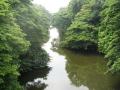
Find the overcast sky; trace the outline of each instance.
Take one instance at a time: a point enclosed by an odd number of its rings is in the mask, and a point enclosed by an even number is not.
[[[61,7],[63,7],[67,6],[70,0],[33,0],[33,3],[38,4],[40,4],[46,8],[49,12],[54,13],[58,11]]]

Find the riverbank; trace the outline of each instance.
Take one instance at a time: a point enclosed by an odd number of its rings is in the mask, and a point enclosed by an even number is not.
[[[34,70],[25,74],[23,79],[22,82],[24,82],[24,85],[27,90],[39,90],[37,89],[44,90],[84,90],[119,90],[119,83],[120,79],[119,76],[114,76],[109,74],[105,74],[106,68],[107,70],[106,63],[106,62],[103,56],[96,54],[84,54],[76,52],[71,51],[64,49],[57,48],[57,50],[52,49],[53,47],[51,43],[54,39],[58,39],[59,37],[58,30],[55,28],[53,28],[49,30],[50,32],[50,38],[48,42],[43,45],[43,49],[46,50],[49,55],[51,60],[50,61],[48,64],[48,69],[39,69],[34,71]]]

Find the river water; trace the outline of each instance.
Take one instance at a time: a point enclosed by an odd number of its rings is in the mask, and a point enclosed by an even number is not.
[[[103,57],[103,56],[98,55],[94,54],[83,54],[67,50],[63,49],[55,48],[52,47],[54,46],[50,43],[54,40],[60,41],[59,40],[59,36],[58,32],[56,28],[53,28],[49,30],[50,32],[50,38],[48,42],[44,44],[42,48],[46,50],[49,55],[51,60],[50,61],[47,67],[43,69],[39,69],[31,71],[32,72],[27,72],[24,76],[22,81],[25,83],[24,85],[27,90],[120,90],[119,83],[120,85],[120,77],[118,76],[107,74],[105,74],[106,69],[106,63]]]

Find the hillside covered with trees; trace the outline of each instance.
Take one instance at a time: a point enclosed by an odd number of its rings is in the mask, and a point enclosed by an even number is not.
[[[97,90],[101,88],[108,88],[110,83],[110,89],[116,88],[117,85],[113,86],[111,82],[117,83],[120,81],[114,82],[113,78],[109,81],[113,74],[120,73],[120,0],[70,0],[69,5],[66,7],[60,9],[58,13],[50,14],[42,5],[36,5],[31,2],[34,0],[0,0],[0,90],[25,90],[26,86],[20,84],[19,76],[23,73],[27,73],[29,79],[30,77],[32,81],[36,84],[30,85],[38,89],[42,88],[44,89],[47,87],[53,87],[54,83],[58,85],[52,90],[60,89],[60,87],[58,86],[65,87],[64,90],[70,86],[71,90],[73,88],[79,89],[81,86],[92,89],[90,88]],[[60,47],[65,48],[63,51],[65,55],[60,54],[58,50],[62,48],[56,48],[56,42],[54,46],[54,41],[59,41],[59,34],[56,38],[51,36],[49,39],[49,35],[48,29],[53,30],[53,32],[49,34],[54,36],[55,31],[59,30],[60,37]],[[103,58],[99,57],[98,53],[104,55],[105,60],[107,61],[107,65],[108,69],[107,69],[106,73],[110,73],[110,77],[106,79],[105,75],[102,71],[106,68],[104,66],[105,62],[98,62],[100,60],[104,60]],[[49,50],[42,48],[43,44],[48,41],[47,45]],[[89,53],[96,53],[93,55],[98,57],[93,57],[89,58]],[[52,64],[48,65],[49,60],[50,58]],[[65,52],[65,50],[72,51],[72,52]],[[107,85],[103,85],[102,80]],[[51,25],[56,28],[50,28]],[[76,51],[82,52],[77,54]],[[36,78],[41,80],[35,81]],[[48,74],[50,70],[52,74]],[[88,55],[81,55],[85,53]],[[93,62],[89,61],[93,59]],[[26,77],[23,79],[27,79],[27,75]],[[97,81],[96,83],[96,79],[100,79]],[[29,83],[29,80],[25,82]],[[47,82],[41,82],[45,80]],[[61,82],[65,80],[65,83]],[[89,82],[91,84],[85,84]],[[89,65],[84,66],[88,63]],[[52,82],[48,80],[52,80],[53,84]],[[70,84],[73,82],[75,84]],[[94,61],[97,59],[98,61]],[[59,76],[61,73],[61,77]],[[93,76],[97,76],[97,78]],[[97,68],[94,70],[92,69]],[[50,39],[50,41],[47,40]],[[53,70],[50,69],[53,68]]]
[[[104,54],[105,57],[107,61],[108,59],[107,67],[108,65],[108,70],[107,72],[115,73],[120,72],[120,30],[120,1],[118,0],[71,0],[69,4],[66,8],[61,8],[57,14],[56,12],[53,16],[52,22],[53,26],[57,27],[62,36],[61,41],[62,48],[63,47],[69,49],[80,51],[93,52],[98,52]]]
[[[44,67],[46,66],[48,61],[49,61],[49,58],[46,52],[41,48],[42,44],[48,40],[48,29],[50,25],[50,15],[48,11],[46,10],[41,6],[34,5],[32,4],[32,0],[0,0],[0,90],[23,90],[18,81],[18,77],[20,74],[20,72],[25,72],[30,70],[34,68]]]

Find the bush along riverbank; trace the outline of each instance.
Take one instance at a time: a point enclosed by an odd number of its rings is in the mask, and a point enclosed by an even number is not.
[[[71,0],[69,4],[66,8],[61,8],[57,14],[56,12],[53,16],[52,22],[53,26],[58,28],[60,33],[61,33],[62,38],[61,39],[61,46],[64,48],[81,51],[89,52],[93,51],[101,53],[105,55],[106,60],[108,60],[108,65],[107,63],[108,69],[107,73],[108,72],[113,73],[119,73],[120,71],[120,59],[119,52],[120,54],[119,45],[120,38],[119,31],[120,31],[119,28],[120,28],[119,24],[120,12],[119,13],[120,5],[119,7],[120,1],[118,0]]]
[[[33,5],[31,1],[32,0],[0,0],[0,44],[0,90],[23,90],[22,86],[20,85],[18,81],[18,77],[20,74],[20,72],[25,72],[34,68],[45,67],[46,67],[47,63],[49,60],[49,58],[46,52],[41,48],[42,44],[48,40],[48,29],[50,25],[50,15],[48,11],[46,10],[41,6]]]

